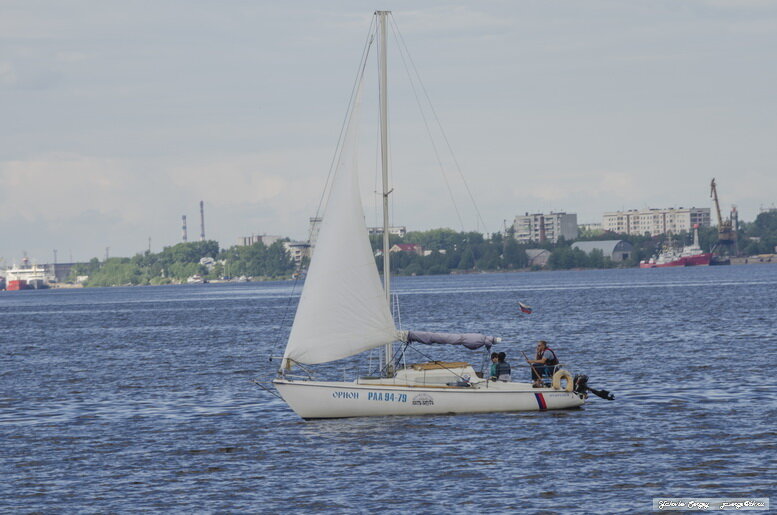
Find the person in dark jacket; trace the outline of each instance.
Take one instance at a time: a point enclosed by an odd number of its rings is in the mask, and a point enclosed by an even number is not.
[[[498,361],[495,368],[495,372],[496,380],[507,382],[511,381],[511,369],[510,365],[506,361],[506,353],[501,352],[497,355]]]

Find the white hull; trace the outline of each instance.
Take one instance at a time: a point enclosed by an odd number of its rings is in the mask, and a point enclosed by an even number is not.
[[[504,383],[498,382],[470,387],[441,387],[374,384],[361,384],[354,382],[295,381],[278,379],[273,382],[284,401],[303,419],[381,416],[393,416],[531,411],[566,409],[580,407],[585,401],[585,397],[576,393],[548,388],[533,388],[527,383]]]

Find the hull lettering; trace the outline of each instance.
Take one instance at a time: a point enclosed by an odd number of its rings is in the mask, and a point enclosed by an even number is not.
[[[359,397],[359,392],[336,391],[332,393],[332,397],[336,399],[358,399]]]

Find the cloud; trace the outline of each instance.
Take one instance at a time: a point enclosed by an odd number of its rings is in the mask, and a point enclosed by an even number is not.
[[[489,13],[484,10],[474,9],[470,6],[459,5],[455,6],[443,5],[442,6],[419,10],[397,12],[395,16],[402,22],[403,32],[417,32],[429,35],[439,32],[444,32],[454,35],[501,31],[514,24],[510,17],[501,16],[495,13]]]
[[[236,155],[190,165],[177,165],[168,172],[169,179],[176,191],[195,198],[207,198],[209,202],[223,205],[235,203],[252,203],[276,200],[291,189],[291,181],[270,171],[280,169],[278,162],[261,155]]]
[[[10,62],[0,62],[0,84],[9,85],[15,84],[17,80],[17,76],[13,66]]]
[[[21,161],[9,161],[0,163],[0,183],[4,184],[0,209],[0,216],[6,217],[17,216],[29,221],[38,220],[56,221],[61,219],[79,215],[86,205],[103,212],[115,211],[121,204],[119,200],[127,189],[128,176],[125,169],[117,160],[70,154],[52,154]]]
[[[538,175],[519,189],[513,189],[516,195],[535,197],[541,202],[553,202],[565,200],[572,198],[586,197],[590,199],[611,197],[620,198],[633,198],[638,189],[633,175],[625,172],[599,171],[593,171],[589,173],[555,173],[549,176]]]
[[[229,247],[238,236],[263,232],[301,238],[306,233],[307,217],[314,215],[325,176],[309,178],[302,174],[284,173],[285,168],[311,169],[304,152],[278,152],[265,154],[239,154],[217,157],[191,164],[166,157],[139,159],[107,158],[69,153],[52,153],[19,160],[0,162],[0,181],[4,186],[0,192],[0,231],[8,236],[0,249],[0,255],[14,256],[27,249],[33,255],[47,256],[52,248],[69,248],[76,242],[79,249],[89,249],[90,255],[77,255],[76,259],[85,259],[110,245],[113,255],[131,255],[143,248],[150,236],[157,248],[180,241],[180,215],[189,214],[189,237],[199,233],[199,200],[205,201],[207,236]]]
[[[21,90],[43,90],[52,88],[61,81],[62,77],[61,73],[54,67],[48,59],[40,59],[36,57],[28,57],[0,63],[0,86],[2,89]]]

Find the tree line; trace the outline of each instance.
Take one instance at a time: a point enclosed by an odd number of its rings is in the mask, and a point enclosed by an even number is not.
[[[759,213],[754,222],[742,224],[739,234],[745,237],[740,239],[740,249],[744,255],[752,255],[777,253],[777,209]]]
[[[441,228],[425,231],[409,232],[403,237],[392,235],[390,239],[390,246],[397,244],[416,244],[422,247],[426,255],[406,251],[391,253],[390,268],[392,273],[402,275],[431,275],[448,274],[454,271],[521,269],[527,267],[528,259],[525,246],[520,245],[512,238],[505,238],[499,233],[492,234],[489,239],[479,232],[457,232],[450,229]],[[380,236],[372,240],[373,249],[376,253],[376,263],[379,269],[383,268],[382,241]]]
[[[165,248],[159,253],[146,252],[130,258],[115,257],[101,262],[95,257],[89,263],[75,265],[71,271],[70,281],[74,281],[79,276],[88,276],[85,286],[151,285],[168,284],[185,282],[190,277],[197,275],[206,280],[211,280],[244,276],[256,279],[283,279],[291,276],[296,270],[295,264],[285,251],[282,241],[277,241],[266,247],[261,241],[251,246],[235,246],[228,249],[221,250],[217,241],[206,241],[181,243]],[[202,258],[211,258],[214,262],[209,265],[201,264]]]
[[[693,231],[683,231],[675,234],[654,236],[614,233],[583,233],[575,240],[560,239],[555,243],[549,241],[525,245],[517,243],[510,228],[504,233],[492,233],[489,238],[478,232],[458,232],[448,229],[435,229],[430,231],[408,232],[405,237],[390,236],[391,245],[402,243],[420,244],[429,255],[424,256],[409,252],[392,253],[391,266],[392,273],[403,275],[425,275],[475,271],[490,271],[524,269],[529,267],[528,249],[543,249],[551,252],[545,268],[554,269],[633,267],[658,254],[663,246],[681,247],[693,243]],[[739,223],[738,236],[740,253],[747,255],[774,253],[777,248],[777,210],[761,213],[753,223]],[[571,246],[576,241],[603,241],[608,240],[623,240],[634,246],[629,260],[614,262],[599,249],[587,253]],[[700,247],[706,252],[711,252],[718,238],[718,227],[699,228]],[[373,240],[373,248],[378,252],[382,245],[381,238]],[[377,258],[378,267],[382,270],[382,257]]]
[[[595,268],[609,268],[617,266],[634,266],[634,260],[619,264],[614,263],[599,250],[595,250],[588,254],[578,249],[571,248],[572,241],[566,241],[562,237],[558,243],[545,242],[543,243],[519,244],[508,229],[507,234],[493,233],[489,237],[477,232],[458,232],[448,229],[435,229],[430,231],[408,232],[405,237],[390,236],[390,245],[406,243],[420,244],[427,255],[420,255],[413,252],[400,252],[392,253],[390,266],[392,273],[403,275],[427,275],[457,273],[480,271],[499,271],[539,269],[538,265],[531,266],[527,250],[532,249],[543,249],[550,253],[546,267],[550,269]],[[383,243],[378,237],[373,242],[373,249],[379,254]],[[615,239],[624,239],[620,237],[603,237],[599,235],[590,240]],[[376,259],[378,266],[382,271],[382,257],[378,255]]]
[[[616,263],[598,250],[586,253],[571,246],[573,242],[561,239],[556,243],[547,242],[524,245],[517,242],[510,231],[487,235],[477,232],[459,232],[445,228],[427,230],[409,232],[403,237],[390,235],[390,246],[406,243],[421,245],[425,253],[405,252],[392,253],[390,267],[394,275],[432,275],[479,271],[503,271],[529,269],[528,248],[543,249],[550,251],[547,268],[554,269],[632,267],[656,254],[665,243],[677,246],[688,245],[694,237],[690,231],[666,236],[632,235],[611,233],[597,234],[584,233],[576,241],[623,240],[634,245],[631,259]],[[245,276],[257,279],[284,279],[299,271],[283,247],[283,240],[267,246],[260,242],[250,246],[236,246],[221,250],[217,241],[210,241],[181,243],[165,248],[159,253],[146,252],[130,258],[111,258],[102,262],[94,257],[89,263],[73,266],[70,281],[79,276],[88,276],[87,286],[99,286],[166,284],[185,282],[191,276],[198,275],[207,280]],[[741,223],[737,230],[740,251],[745,255],[774,253],[777,246],[777,211],[761,212],[753,223]],[[710,251],[717,240],[717,227],[699,228],[700,244],[703,250]],[[378,269],[383,268],[382,237],[371,238]],[[214,262],[210,266],[200,263],[202,258],[212,258]],[[308,261],[303,259],[302,268],[306,267]]]

